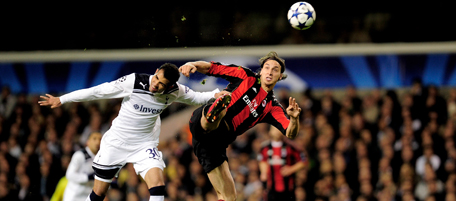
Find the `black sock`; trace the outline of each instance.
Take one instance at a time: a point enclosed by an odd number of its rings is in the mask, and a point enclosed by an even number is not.
[[[90,195],[90,200],[93,201],[103,201],[105,197],[105,195],[101,196],[97,195],[92,189],[92,191]]]
[[[149,191],[151,196],[156,196],[165,195],[165,186],[156,186],[149,189]]]

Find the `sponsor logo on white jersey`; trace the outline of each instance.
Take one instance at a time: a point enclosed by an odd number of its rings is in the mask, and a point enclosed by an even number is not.
[[[155,114],[159,114],[164,110],[162,109],[158,109],[146,107],[142,105],[135,104],[132,106],[136,109],[134,110],[139,110],[141,112]]]

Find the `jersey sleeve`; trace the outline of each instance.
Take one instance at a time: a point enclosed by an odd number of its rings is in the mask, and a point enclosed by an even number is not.
[[[178,96],[176,100],[178,102],[185,103],[191,105],[201,105],[205,104],[212,98],[214,98],[214,95],[219,92],[219,89],[217,88],[212,91],[208,92],[196,92],[191,89],[187,86],[177,83],[177,84],[179,88]]]
[[[60,100],[62,104],[69,102],[80,102],[100,99],[121,98],[129,96],[132,92],[134,87],[135,78],[135,74],[133,73],[122,77],[114,81],[103,83],[99,85],[90,88],[78,90],[71,92],[60,97]]]
[[[77,170],[80,170],[81,169],[85,162],[85,158],[84,154],[80,151],[78,151],[74,153],[69,164],[66,172],[66,176],[68,180],[77,183],[84,183],[89,181],[88,176],[87,174],[82,173]]]
[[[205,75],[210,75],[223,78],[229,81],[233,80],[234,79],[245,79],[250,76],[255,76],[255,73],[251,70],[250,69],[245,67],[232,64],[227,65],[217,62],[211,62],[211,66],[207,74]]]
[[[285,110],[280,103],[279,104],[277,100],[274,100],[272,104],[273,104],[271,112],[269,112],[261,122],[270,124],[271,125],[275,127],[282,132],[283,135],[286,135],[286,131],[288,127],[290,121],[287,115]]]

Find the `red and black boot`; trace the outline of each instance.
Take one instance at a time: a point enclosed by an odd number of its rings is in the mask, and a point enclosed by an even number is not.
[[[206,114],[206,118],[209,123],[212,123],[217,120],[219,115],[229,104],[231,100],[231,95],[229,94],[224,94],[215,100],[213,104],[211,106]]]

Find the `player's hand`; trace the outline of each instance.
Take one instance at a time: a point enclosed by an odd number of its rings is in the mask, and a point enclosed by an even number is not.
[[[51,106],[51,108],[56,108],[61,106],[62,105],[59,97],[55,97],[49,94],[44,95],[46,96],[40,96],[41,100],[42,98],[43,100],[38,102],[40,106]]]
[[[230,92],[226,91],[221,91],[215,94],[214,95],[215,100],[216,99],[221,96],[226,94],[230,94]]]
[[[295,98],[290,97],[289,100],[289,105],[286,110],[288,116],[292,117],[293,118],[298,118],[301,112],[301,108],[299,106],[296,102]]]
[[[189,77],[191,73],[195,73],[197,70],[196,66],[189,62],[187,62],[187,63],[183,65],[179,68],[179,72],[181,72],[184,76]]]

